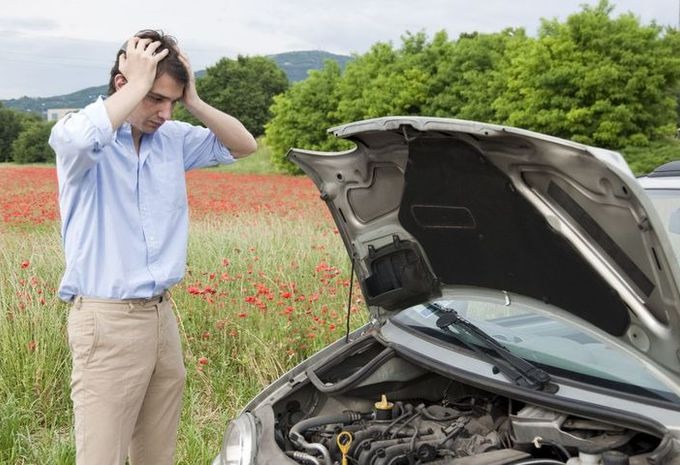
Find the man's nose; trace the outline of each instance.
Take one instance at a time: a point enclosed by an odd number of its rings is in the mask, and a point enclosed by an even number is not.
[[[168,120],[171,118],[172,112],[173,107],[172,102],[164,102],[161,106],[161,107],[159,111],[159,116],[163,118],[164,120]]]

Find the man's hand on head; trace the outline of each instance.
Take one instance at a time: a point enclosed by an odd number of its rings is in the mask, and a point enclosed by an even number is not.
[[[118,60],[119,73],[114,78],[116,91],[107,98],[104,102],[113,130],[117,129],[126,119],[152,88],[155,82],[158,63],[168,55],[169,50],[165,49],[158,51],[161,42],[135,36],[128,40],[124,53],[120,54]]]
[[[195,76],[188,58],[182,51],[179,51],[178,56],[180,60],[186,69],[188,76],[188,81],[185,87],[182,102],[187,109],[191,112],[194,107],[201,101],[196,89]]]
[[[156,77],[156,71],[158,63],[168,55],[169,50],[165,49],[158,51],[161,42],[135,36],[128,40],[125,52],[119,56],[119,69],[121,73],[125,78],[128,84],[132,83],[141,87],[146,92],[151,89]]]

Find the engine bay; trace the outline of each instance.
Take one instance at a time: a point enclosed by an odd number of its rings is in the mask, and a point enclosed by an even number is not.
[[[277,446],[294,463],[314,465],[354,464],[361,465],[459,465],[600,464],[607,465],[665,463],[668,446],[661,436],[642,430],[635,430],[607,421],[580,416],[529,403],[453,380],[404,359],[388,348],[368,340],[354,346],[350,352],[307,368],[306,373],[309,380],[272,405],[274,417],[273,435]]]

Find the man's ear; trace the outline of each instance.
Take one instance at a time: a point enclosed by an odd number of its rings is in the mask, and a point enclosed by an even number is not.
[[[121,89],[127,82],[127,80],[123,75],[119,73],[114,78],[114,82],[115,90],[117,91]]]

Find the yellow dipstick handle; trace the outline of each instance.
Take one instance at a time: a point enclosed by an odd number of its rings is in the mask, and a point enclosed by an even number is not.
[[[344,432],[339,433],[336,440],[338,447],[342,454],[342,460],[341,465],[348,465],[347,456],[352,440],[352,434],[346,431],[342,431]]]

